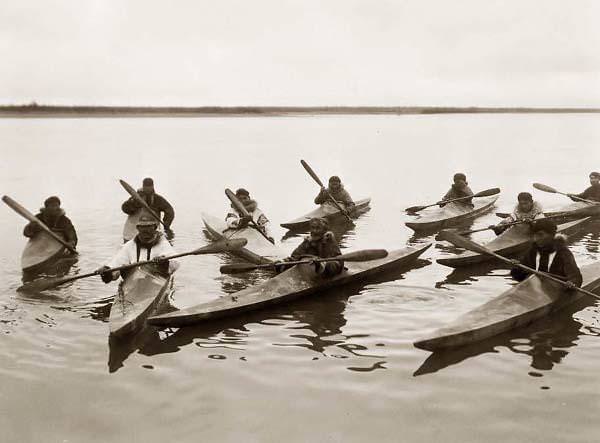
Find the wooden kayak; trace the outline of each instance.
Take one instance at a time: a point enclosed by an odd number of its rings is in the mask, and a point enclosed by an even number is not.
[[[41,231],[33,237],[29,239],[23,251],[21,259],[21,265],[23,272],[30,273],[43,268],[55,261],[67,255],[68,250],[62,245],[45,232]],[[60,237],[64,238],[61,233],[57,233]]]
[[[297,265],[260,284],[217,299],[212,301],[174,312],[149,318],[148,323],[160,326],[186,326],[222,317],[230,316],[284,302],[342,285],[357,282],[367,282],[370,277],[376,274],[392,270],[396,271],[409,270],[423,252],[429,248],[431,243],[418,249],[410,247],[390,252],[386,258],[363,262],[345,262],[346,270],[336,276],[327,278],[317,275],[311,265]]]
[[[233,251],[228,252],[251,263],[259,264],[263,263],[267,263],[281,259],[287,256],[283,250],[271,243],[253,227],[248,227],[240,229],[228,229],[225,221],[206,214],[202,214],[202,218],[209,238],[215,241],[220,239],[245,238],[248,242],[246,247]]]
[[[555,217],[563,216],[564,218],[560,221],[565,221],[577,219],[587,217],[600,216],[600,203],[596,205],[583,202],[574,202],[554,211],[544,212],[545,216],[550,217],[550,216]]]
[[[309,220],[316,217],[327,219],[331,223],[346,220],[345,216],[341,212],[341,211],[332,204],[328,203],[324,203],[314,210],[301,217],[300,217],[289,222],[280,224],[283,227],[292,230],[302,231],[309,229]],[[367,210],[370,204],[371,198],[365,198],[355,202],[355,206],[349,215],[352,219],[356,217]]]
[[[166,278],[151,271],[141,266],[131,271],[119,286],[119,291],[111,307],[109,318],[110,336],[122,336],[140,329],[148,316],[153,311],[166,299],[172,278]]]
[[[415,347],[431,351],[466,345],[489,338],[518,327],[526,325],[579,299],[585,295],[577,291],[567,292],[562,285],[540,277],[532,275],[495,298],[456,319],[450,324],[434,332],[431,337],[413,343]],[[592,291],[600,290],[600,261],[581,268],[583,279],[582,288]]]
[[[485,245],[485,247],[505,257],[513,257],[526,251],[530,245],[533,238],[529,225],[525,224],[519,224],[511,227],[491,241]],[[487,254],[482,254],[470,251],[465,251],[453,257],[437,259],[437,263],[454,268],[490,261],[496,261],[500,263],[497,259]],[[582,225],[590,219],[588,217],[559,225],[557,232],[567,235],[571,235],[579,231]]]
[[[458,225],[466,221],[477,217],[483,214],[492,208],[498,198],[497,196],[474,198],[473,200],[474,208],[458,202],[450,203],[441,208],[437,207],[428,209],[414,221],[405,223],[406,226],[416,231],[432,231],[444,228]]]

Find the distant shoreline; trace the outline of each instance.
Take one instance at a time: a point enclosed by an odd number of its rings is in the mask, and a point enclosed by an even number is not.
[[[38,105],[13,105],[9,106],[0,106],[0,118],[20,117],[25,118],[59,118],[63,117],[84,118],[104,118],[133,117],[137,118],[156,117],[247,117],[260,116],[264,117],[318,115],[419,115],[442,114],[506,114],[529,113],[547,114],[566,113],[600,113],[600,108],[546,108],[524,107],[447,107],[425,106],[391,107],[365,106],[259,106],[218,107],[214,106],[194,107],[140,107],[118,106],[60,106]]]

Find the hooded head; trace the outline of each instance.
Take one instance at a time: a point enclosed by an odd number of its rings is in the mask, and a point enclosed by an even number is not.
[[[534,238],[534,242],[538,247],[543,249],[548,248],[554,243],[554,239],[557,231],[557,226],[555,222],[550,219],[542,218],[534,222],[532,226],[532,230]]]
[[[136,226],[138,232],[137,237],[140,242],[144,245],[151,244],[156,241],[159,235],[158,228],[158,221],[148,214],[144,213],[140,217]]]
[[[309,222],[310,236],[311,240],[316,241],[321,240],[326,232],[330,229],[328,223],[326,219],[322,218],[314,217]]]
[[[143,179],[142,193],[148,196],[149,196],[155,193],[154,186],[154,182],[152,178],[147,177]]]
[[[519,210],[526,213],[530,212],[533,208],[534,204],[532,196],[529,192],[522,192],[518,194],[518,206]]]
[[[598,172],[591,172],[589,176],[591,186],[599,186],[600,184],[600,173]]]
[[[458,187],[463,187],[467,185],[468,184],[465,173],[454,173],[453,179],[454,185]]]
[[[340,190],[343,186],[341,180],[338,176],[331,176],[329,180],[329,188],[331,191],[336,192]]]
[[[64,214],[64,211],[61,207],[61,203],[60,199],[56,196],[52,196],[47,198],[44,202],[44,206],[41,210],[45,215],[51,218],[55,218],[60,216]]]

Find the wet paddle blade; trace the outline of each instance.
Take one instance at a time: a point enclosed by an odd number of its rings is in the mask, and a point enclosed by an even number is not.
[[[388,256],[388,251],[384,249],[372,249],[370,250],[361,250],[340,255],[337,259],[352,262],[359,262],[375,260],[384,258]]]
[[[498,213],[495,213],[496,216],[500,218],[507,218],[511,215],[508,213],[496,212]]]
[[[473,195],[472,197],[484,197],[496,195],[500,193],[501,192],[500,188],[492,188],[482,191],[479,192]]]
[[[247,239],[243,238],[238,239],[223,239],[197,249],[193,253],[194,255],[211,254],[224,252],[239,249],[243,247],[247,244]]]
[[[553,193],[558,193],[558,191],[556,189],[546,185],[539,183],[533,183],[533,186],[534,188],[544,192]]]
[[[408,213],[413,213],[418,212],[426,208],[428,206],[414,206],[407,208],[404,210]]]
[[[231,264],[229,265],[224,265],[220,267],[220,272],[224,274],[233,274],[246,272],[254,270],[265,266],[264,265],[246,264]]]
[[[454,230],[442,230],[436,238],[447,241],[459,247],[475,252],[483,254],[487,254],[496,256],[496,254],[484,247],[476,243],[461,236]]]

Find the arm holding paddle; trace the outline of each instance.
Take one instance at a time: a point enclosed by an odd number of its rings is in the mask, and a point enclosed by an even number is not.
[[[421,206],[413,206],[405,209],[406,212],[410,214],[420,211],[429,207],[436,206],[462,200],[496,195],[500,193],[500,188],[491,188],[477,193],[473,195],[460,197],[442,201],[437,202],[432,204]]]
[[[321,188],[321,193],[325,193],[329,199],[333,204],[347,219],[350,223],[352,220],[349,215],[347,209],[343,208],[340,204],[331,194],[323,184],[323,183],[308,163],[301,159],[301,164],[306,171]],[[315,199],[316,204],[317,199]]]
[[[234,208],[240,215],[240,217],[245,219],[251,225],[266,239],[273,244],[275,243],[273,238],[268,235],[264,228],[259,225],[252,217],[244,205],[232,191],[228,187],[225,191],[226,195],[231,202]]]

